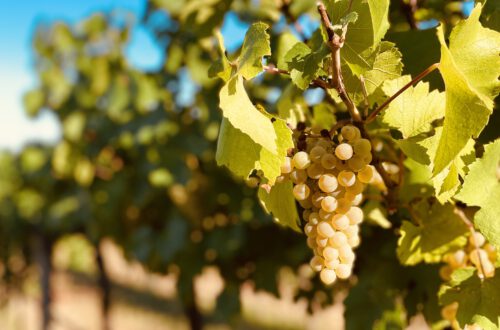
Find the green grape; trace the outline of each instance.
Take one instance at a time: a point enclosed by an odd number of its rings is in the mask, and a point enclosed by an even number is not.
[[[321,160],[322,156],[326,153],[326,151],[322,146],[318,145],[315,145],[311,150],[309,154],[309,156],[313,162],[317,162]]]
[[[486,240],[484,236],[481,233],[477,232],[473,232],[475,233],[469,237],[469,244],[475,247],[476,243],[478,247],[482,247],[485,244]]]
[[[322,282],[326,285],[330,285],[334,283],[337,277],[335,271],[330,269],[325,269],[322,269],[320,273],[320,278]]]
[[[322,270],[323,268],[323,261],[321,257],[315,256],[311,259],[310,264],[311,268],[316,271],[318,272]]]
[[[316,238],[316,243],[318,247],[323,248],[327,246],[328,242],[328,238],[326,237],[322,237],[318,235]]]
[[[358,207],[354,206],[349,209],[349,210],[346,214],[350,221],[350,224],[355,225],[360,224],[363,220],[363,211]]]
[[[360,240],[359,236],[356,235],[356,236],[349,237],[348,239],[348,243],[352,248],[356,248],[360,244]]]
[[[326,153],[322,156],[321,161],[321,165],[327,170],[335,168],[335,167],[337,163],[337,159],[334,155],[329,153]]]
[[[351,208],[352,202],[352,201],[346,198],[341,198],[336,201],[338,202],[336,212],[339,213],[345,214]]]
[[[317,179],[324,173],[324,169],[323,168],[320,164],[314,163],[308,167],[306,171],[309,177],[309,178],[318,180]]]
[[[311,162],[309,156],[306,152],[302,151],[298,151],[293,157],[293,165],[298,169],[305,169],[309,166]]]
[[[356,155],[347,161],[347,163],[349,168],[353,171],[357,172],[361,170],[366,164],[364,160],[361,156],[357,155]]]
[[[308,237],[312,237],[312,238],[316,237],[317,233],[316,230],[316,226],[313,225],[308,223],[304,227],[304,232]]]
[[[305,183],[308,177],[307,172],[304,170],[296,170],[298,169],[294,170],[288,175],[294,184],[298,184]]]
[[[324,265],[326,268],[334,270],[337,268],[340,263],[340,261],[337,257],[337,259],[327,260],[325,260]]]
[[[331,212],[325,211],[322,207],[319,211],[320,220],[321,219],[325,221],[331,221],[332,218],[334,214],[335,213]]]
[[[329,246],[326,246],[323,250],[323,255],[326,261],[327,260],[333,260],[338,259],[339,255],[339,250]]]
[[[355,256],[354,252],[353,252],[351,247],[349,245],[345,245],[341,247],[340,247],[338,251],[339,251],[339,257],[342,263],[348,264],[352,264],[354,262]]]
[[[318,191],[311,196],[311,200],[314,207],[317,208],[321,208],[321,202],[325,196],[326,195]]]
[[[308,198],[310,193],[310,189],[306,184],[302,183],[294,186],[293,190],[293,194],[296,200],[297,199],[299,201],[303,201],[307,199]]]
[[[347,237],[343,232],[339,231],[338,231],[333,234],[333,236],[329,239],[328,244],[331,246],[338,249],[339,248],[347,244]]]
[[[354,151],[355,154],[362,156],[366,155],[370,153],[371,153],[371,144],[369,140],[367,139],[358,139],[352,142],[352,147]]]
[[[332,222],[333,226],[335,229],[336,230],[344,231],[345,230],[349,227],[350,223],[350,222],[349,218],[345,215],[341,214],[337,214],[333,217]]]
[[[350,238],[354,236],[357,236],[359,232],[359,226],[357,225],[349,225],[349,227],[343,231],[349,239]]]
[[[358,180],[355,180],[355,183],[352,185],[345,188],[346,192],[351,193],[349,194],[356,195],[361,193],[364,191],[365,185]]]
[[[318,213],[317,212],[313,212],[309,215],[308,219],[309,223],[314,224],[312,225],[317,225],[321,220]]]
[[[353,155],[353,149],[350,144],[346,143],[340,143],[335,149],[335,155],[341,160],[349,160]]]
[[[347,125],[343,127],[342,126],[341,133],[342,137],[349,141],[351,141],[357,139],[361,136],[359,129],[356,127],[351,125]]]

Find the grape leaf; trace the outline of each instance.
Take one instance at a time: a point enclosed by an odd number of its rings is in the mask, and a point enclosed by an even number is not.
[[[483,281],[477,276],[475,268],[459,269],[453,272],[451,281],[440,289],[439,296],[440,303],[446,305],[450,304],[454,302],[458,302],[457,320],[462,329],[467,324],[478,324],[484,329],[499,329],[500,325],[500,272],[496,270],[494,278],[488,278]]]
[[[273,124],[269,118],[255,107],[250,100],[243,85],[243,77],[236,75],[223,86],[220,92],[220,108],[222,109],[223,115],[231,123],[233,127],[240,130],[247,135],[254,141],[259,144],[270,152],[276,154],[278,152],[276,143],[277,137]]]
[[[450,37],[450,47],[446,46],[442,27],[438,28],[438,35],[441,45],[441,52],[440,71],[446,85],[446,109],[442,135],[435,155],[433,172],[434,176],[444,170],[460,152],[471,137],[477,137],[486,124],[493,108],[493,98],[498,92],[500,84],[497,78],[500,74],[500,58],[498,49],[500,49],[500,33],[482,27],[479,21],[482,6],[478,3],[468,19],[458,24],[453,30]]]
[[[500,138],[495,141],[485,146],[485,152],[482,158],[477,160],[469,166],[469,172],[465,178],[461,191],[456,196],[456,198],[470,206],[478,206],[482,208],[475,214],[474,223],[489,241],[500,250],[500,219],[498,216],[500,213],[500,184],[497,172],[500,162]]]
[[[374,104],[382,94],[382,92],[378,92],[379,89],[385,81],[397,78],[401,75],[403,64],[401,61],[401,54],[394,44],[387,42],[381,42],[372,53],[370,56],[374,58],[370,65],[370,69],[363,74],[369,103]],[[365,97],[363,96],[360,78],[352,74],[349,68],[343,68],[343,76],[346,89],[354,100],[358,102],[362,101]]]
[[[226,50],[224,46],[224,43],[222,35],[218,30],[216,34],[218,41],[220,58],[211,65],[208,71],[208,75],[211,79],[217,76],[226,82],[231,78],[232,68],[230,63],[226,56]]]
[[[314,50],[304,43],[300,42],[294,45],[285,55],[285,61],[290,72],[290,76],[294,84],[303,90],[308,88],[312,80],[323,74],[327,74],[322,70],[322,63],[324,58],[330,54],[329,48],[323,44],[316,50]]]
[[[330,0],[327,5],[327,9],[333,24],[339,24],[348,11],[356,12],[358,15],[356,22],[349,25],[345,43],[342,49],[342,57],[348,64],[355,75],[361,74],[365,71],[370,69],[371,65],[361,54],[368,49],[376,46],[384,36],[389,27],[388,14],[389,4],[390,0],[369,0],[363,1],[361,0],[353,1],[349,11],[350,0],[342,0],[338,1]]]
[[[299,226],[300,221],[295,202],[292,192],[293,188],[292,182],[288,182],[275,183],[268,194],[263,188],[259,188],[258,194],[261,204],[265,211],[272,214],[276,222],[280,224],[291,228],[298,232],[302,232]]]
[[[299,41],[295,35],[288,31],[284,31],[279,37],[277,45],[277,49],[274,51],[273,56],[275,58],[275,62],[280,69],[289,70],[285,59],[285,56],[291,48],[299,42]]]
[[[241,52],[238,61],[238,73],[242,75],[247,80],[252,78],[262,72],[262,56],[271,56],[270,37],[266,30],[269,28],[267,24],[259,22],[251,25],[245,36]]]
[[[393,101],[390,104],[383,114],[382,121],[391,127],[399,130],[402,134],[404,138],[412,137],[422,133],[427,132],[432,129],[432,122],[444,116],[445,102],[445,94],[435,90],[429,93],[429,83],[421,82],[414,87],[410,87]],[[386,95],[391,96],[412,79],[408,75],[397,79],[387,81],[383,84],[382,89]]]
[[[397,254],[401,263],[405,265],[414,265],[423,261],[430,263],[439,262],[443,254],[455,248],[463,246],[466,242],[465,234],[468,230],[464,223],[453,211],[453,205],[449,204],[442,205],[438,203],[434,203],[431,207],[427,201],[423,201],[415,206],[414,215],[419,224],[418,226],[408,221],[403,221],[401,229],[401,236],[398,242]]]
[[[253,170],[261,170],[264,177],[268,179],[270,184],[274,184],[276,177],[281,174],[280,168],[288,149],[294,146],[291,136],[291,131],[283,120],[276,118],[273,125],[278,137],[278,153],[273,153],[255,142],[250,137],[234,127],[226,118],[223,118],[219,134],[216,155],[216,161],[219,166],[225,166],[236,175],[246,179]]]

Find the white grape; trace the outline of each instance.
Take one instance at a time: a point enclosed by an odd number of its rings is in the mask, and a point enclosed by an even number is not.
[[[338,259],[339,255],[339,250],[329,246],[326,246],[323,250],[323,255],[326,261],[327,260],[333,260]]]
[[[356,195],[363,192],[365,187],[365,185],[358,180],[355,180],[354,184],[350,186],[346,187],[346,192],[348,192],[354,195]]]
[[[293,162],[294,166],[298,169],[305,169],[309,166],[311,162],[309,156],[306,152],[302,151],[298,151],[293,157]]]
[[[316,243],[318,247],[323,248],[327,246],[328,244],[328,238],[319,236],[317,236],[316,239]]]
[[[337,207],[337,201],[334,197],[330,196],[325,196],[321,202],[321,207],[324,211],[329,212],[333,212]]]
[[[350,238],[359,234],[359,226],[357,225],[351,225],[343,231],[345,235],[346,234],[347,237]]]
[[[346,235],[340,231],[336,231],[331,237],[328,242],[329,245],[335,248],[339,248],[347,244],[347,240],[348,240]]]
[[[318,181],[318,187],[324,192],[328,193],[332,192],[336,190],[338,186],[338,182],[336,177],[334,175],[330,174],[324,174],[322,175],[321,175]]]
[[[341,186],[348,187],[354,185],[356,181],[356,177],[354,173],[350,171],[346,171],[344,170],[339,173],[337,178],[338,182]]]
[[[342,279],[346,279],[350,277],[352,270],[350,265],[341,263],[341,265],[340,263],[335,271],[338,278]]]
[[[319,213],[319,215],[320,219],[325,221],[330,222],[334,214],[333,212],[328,212],[321,208],[318,213]]]
[[[352,205],[357,206],[359,206],[361,203],[363,199],[363,194],[361,193],[356,195],[355,195],[353,199],[352,200]]]
[[[360,171],[366,164],[365,160],[360,156],[359,155],[355,155],[347,161],[347,163],[350,169],[356,172]]]
[[[370,165],[366,165],[358,172],[357,176],[359,181],[363,183],[370,183],[374,175],[374,171],[372,167]]]
[[[346,198],[341,198],[336,201],[338,202],[336,212],[344,214],[350,209],[352,202],[352,201]]]
[[[282,174],[286,174],[290,173],[293,169],[293,163],[291,158],[289,157],[285,157],[283,164],[281,166],[281,172]]]
[[[320,273],[320,278],[322,282],[326,285],[330,285],[334,283],[337,277],[335,271],[330,269],[324,268],[326,269],[322,269]]]
[[[306,242],[308,247],[311,249],[315,249],[317,246],[316,239],[312,237],[308,237]]]
[[[321,161],[321,165],[326,169],[334,169],[337,163],[337,159],[334,155],[329,153],[326,153],[322,156]]]
[[[477,244],[478,247],[482,247],[485,244],[486,240],[484,236],[480,233],[478,232],[474,232],[474,234],[469,237],[469,243],[473,246],[475,246]]]
[[[310,264],[311,268],[316,271],[318,272],[322,270],[323,266],[323,261],[321,257],[315,256],[311,259]]]
[[[352,264],[353,263],[355,258],[355,254],[354,253],[349,245],[346,245],[339,248],[339,257],[342,263],[348,264]]]
[[[355,235],[357,236],[352,236],[348,238],[348,244],[353,248],[358,247],[360,243],[360,239],[359,236]]]
[[[319,208],[321,208],[321,203],[323,199],[325,196],[326,195],[318,191],[311,196],[311,200],[314,207]]]
[[[340,260],[337,258],[335,259],[329,260],[325,260],[324,262],[324,266],[329,269],[335,270],[338,266],[340,264]]]
[[[330,238],[334,236],[336,234],[334,229],[333,228],[328,222],[324,221],[322,221],[317,225],[317,229],[318,233],[319,234],[323,237]]]
[[[358,207],[354,206],[349,209],[349,210],[346,214],[347,217],[349,218],[351,226],[352,225],[356,225],[362,222],[363,220],[363,211]]]
[[[313,212],[309,215],[308,219],[309,223],[314,224],[312,225],[317,225],[319,223],[320,219],[319,214],[317,212]]]
[[[316,237],[317,233],[316,230],[316,226],[310,224],[306,224],[304,227],[304,231],[307,236],[312,238]]]
[[[332,220],[333,226],[336,230],[340,230],[342,231],[346,230],[349,226],[350,222],[348,217],[342,214],[336,214],[333,218]]]
[[[353,155],[353,149],[350,144],[346,143],[340,143],[335,149],[335,155],[341,160],[346,160],[350,159]]]
[[[293,194],[295,198],[299,201],[301,201],[306,200],[309,196],[310,192],[310,188],[305,184],[301,183],[294,186],[293,190]]]
[[[309,197],[303,200],[300,200],[298,201],[302,208],[307,209],[309,209],[313,207],[311,200],[311,198]]]

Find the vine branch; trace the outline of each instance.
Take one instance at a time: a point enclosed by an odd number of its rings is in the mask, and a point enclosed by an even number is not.
[[[380,112],[396,98],[412,85],[413,85],[435,70],[439,67],[439,63],[434,63],[418,75],[389,98],[381,105],[368,116],[365,121],[367,124],[373,121]]]

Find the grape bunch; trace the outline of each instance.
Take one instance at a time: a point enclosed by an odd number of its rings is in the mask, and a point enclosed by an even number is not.
[[[463,249],[444,255],[443,260],[446,264],[440,268],[440,275],[443,280],[449,281],[454,270],[471,266],[478,268],[478,274],[480,277],[489,278],[494,277],[495,273],[495,265],[497,258],[497,253],[495,247],[486,241],[485,237],[480,232],[475,232],[473,235],[469,236],[468,244]]]
[[[468,243],[464,248],[443,256],[443,260],[446,264],[440,268],[440,275],[443,280],[449,281],[454,270],[471,266],[477,267],[479,277],[488,278],[494,277],[495,273],[495,264],[497,261],[497,253],[495,247],[486,241],[485,237],[480,232],[475,232],[473,235],[469,236]],[[454,329],[458,329],[460,328],[456,319],[456,316],[458,308],[458,302],[454,302],[443,307],[441,311],[441,314],[444,319],[449,321]],[[476,325],[468,325],[463,329],[483,329]]]
[[[355,257],[353,249],[360,245],[359,226],[363,219],[363,213],[359,206],[363,199],[362,193],[367,183],[371,181],[374,176],[375,170],[370,164],[372,158],[370,141],[361,137],[360,130],[351,124],[341,127],[340,133],[331,137],[329,132],[325,130],[318,134],[299,126],[294,134],[296,147],[286,159],[281,168],[282,175],[279,180],[290,180],[293,184],[293,195],[304,210],[302,214],[305,222],[304,231],[307,236],[307,244],[313,250],[314,255],[310,262],[311,267],[320,274],[320,279],[324,284],[329,285],[335,282],[337,278],[347,279],[351,274]]]

